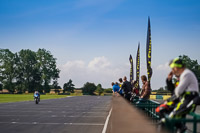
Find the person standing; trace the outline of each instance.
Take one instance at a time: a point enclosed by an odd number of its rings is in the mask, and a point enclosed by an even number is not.
[[[141,96],[140,94],[140,99],[145,100],[149,99],[150,98],[151,90],[149,82],[147,81],[147,77],[144,75],[142,75],[141,78],[143,84],[142,89]]]
[[[132,92],[134,96],[139,96],[139,88],[135,87],[137,83],[137,81],[133,80],[131,84],[132,84]]]
[[[129,102],[131,97],[131,92],[132,86],[131,88],[131,83],[128,81],[127,80],[126,76],[124,76],[123,81],[124,81],[122,85],[122,87],[124,94],[124,98],[128,100]]]
[[[123,95],[123,91],[122,87],[123,81],[121,77],[119,80],[119,86],[120,88],[118,92],[121,96],[125,96]]]

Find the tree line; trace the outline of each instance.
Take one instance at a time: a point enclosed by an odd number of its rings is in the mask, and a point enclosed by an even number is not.
[[[94,91],[95,92],[99,95],[100,95],[104,92],[106,92],[105,89],[103,89],[101,84],[98,84],[97,86],[93,83],[88,82],[84,84],[83,87],[79,88],[81,89],[83,94],[91,95],[95,95]],[[67,92],[70,93],[74,93],[74,88],[75,90],[74,86],[76,86],[71,82],[74,82],[70,79],[67,83],[64,83],[63,88],[63,93]],[[112,89],[111,92],[112,94]]]
[[[27,49],[23,49],[18,52],[14,53],[12,52],[8,49],[0,49],[0,87],[7,90],[12,93],[16,91],[19,93],[23,93],[26,91],[30,92],[34,92],[36,90],[42,92],[49,92],[52,86],[54,87],[52,88],[58,88],[58,84],[57,80],[59,77],[60,70],[57,68],[56,63],[56,58],[54,58],[50,51],[48,51],[45,49],[39,49],[35,52],[31,50]]]

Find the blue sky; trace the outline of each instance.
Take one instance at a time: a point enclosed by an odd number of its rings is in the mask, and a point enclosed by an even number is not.
[[[200,1],[198,0],[72,0],[21,0],[0,0],[0,48],[7,48],[14,52],[18,52],[22,49],[30,49],[35,51],[39,48],[44,48],[50,51],[57,59],[58,66],[61,70],[59,82],[62,87],[71,77],[76,87],[80,87],[87,81],[96,83],[100,83],[105,87],[110,87],[110,83],[125,75],[129,76],[129,62],[128,60],[130,53],[135,59],[138,41],[141,43],[141,75],[146,74],[145,53],[147,21],[149,15],[151,19],[152,35],[152,63],[153,69],[152,88],[157,89],[162,86],[165,86],[165,78],[170,70],[167,64],[169,60],[183,54],[187,55],[193,59],[197,59],[200,63],[200,57],[199,53],[200,47]]]

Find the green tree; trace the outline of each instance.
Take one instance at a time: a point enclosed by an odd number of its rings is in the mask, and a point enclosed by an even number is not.
[[[95,84],[93,83],[86,82],[88,83],[84,84],[84,86],[82,88],[82,92],[86,94],[93,95],[94,95],[94,92],[97,88]]]
[[[74,88],[75,90],[74,86],[76,85],[73,84],[71,78],[68,82],[63,85],[63,92],[67,91],[68,92],[74,93]]]
[[[187,68],[194,72],[194,73],[196,76],[199,83],[199,88],[200,86],[200,66],[197,61],[198,60],[194,60],[190,59],[187,55],[181,55],[183,56],[179,56],[185,63]]]
[[[161,87],[157,90],[160,91],[164,91],[164,89],[165,88]]]
[[[104,92],[104,89],[103,89],[101,84],[98,84],[97,87],[96,92],[97,92],[99,96]]]
[[[36,53],[34,51],[28,50],[30,49],[24,50],[22,49],[19,53],[19,58],[18,69],[19,75],[21,72],[21,76],[19,76],[19,81],[20,83],[23,82],[24,89],[23,91],[29,90],[27,91],[31,92],[35,92],[33,91],[38,90],[38,88],[40,85],[41,80],[41,76],[39,67],[37,63]]]
[[[3,88],[7,89],[9,92],[14,93],[15,91],[16,78],[14,77],[16,77],[16,73],[15,69],[16,71],[15,58],[16,54],[12,53],[10,50],[6,49],[0,49],[0,81],[3,85]]]
[[[37,51],[37,55],[38,63],[40,69],[41,75],[41,79],[43,87],[45,91],[45,92],[49,92],[50,91],[50,87],[49,84],[53,81],[51,80],[55,81],[59,78],[59,74],[60,70],[57,68],[56,63],[56,58],[54,58],[52,54],[48,51],[44,49],[40,49]]]
[[[16,91],[20,93],[25,92],[26,90],[30,92],[34,92],[36,90],[43,92],[44,89],[46,93],[50,91],[50,83],[53,83],[55,86],[55,83],[59,77],[59,73],[60,71],[56,66],[56,60],[50,52],[45,50],[46,49],[40,49],[36,52],[32,51],[28,49],[24,50],[22,49],[20,52],[16,53],[12,53],[10,50],[6,49],[0,49],[0,83],[4,84],[3,85],[3,88],[7,89],[12,93]]]
[[[104,89],[104,92],[107,93],[113,93],[112,89],[113,90],[112,88],[107,88],[109,89]]]
[[[3,89],[3,84],[0,84],[0,91],[4,90]]]
[[[59,93],[60,91],[58,90],[62,88],[58,85],[58,81],[56,80],[54,81],[53,82],[53,86],[52,84],[53,88],[51,88],[55,90],[55,93]]]
[[[22,93],[25,92],[26,88],[25,89],[24,79],[23,75],[24,75],[23,71],[22,67],[23,69],[22,65],[23,66],[21,62],[19,61],[21,61],[19,56],[20,55],[16,54],[15,62],[16,68],[17,69],[15,69],[17,74],[16,77],[16,90],[18,93]]]

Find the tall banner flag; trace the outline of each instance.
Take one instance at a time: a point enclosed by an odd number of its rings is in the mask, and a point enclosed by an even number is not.
[[[133,79],[134,81],[134,77],[133,64],[133,59],[131,55],[130,54],[129,60],[131,65],[130,72],[130,81],[131,83]]]
[[[151,39],[151,30],[150,23],[150,19],[148,16],[148,24],[147,35],[146,50],[146,57],[147,67],[147,71],[148,81],[152,80],[151,79],[152,74],[151,61],[152,48]]]
[[[139,89],[139,85],[140,73],[140,44],[139,42],[138,47],[136,58],[136,83],[135,87]]]

